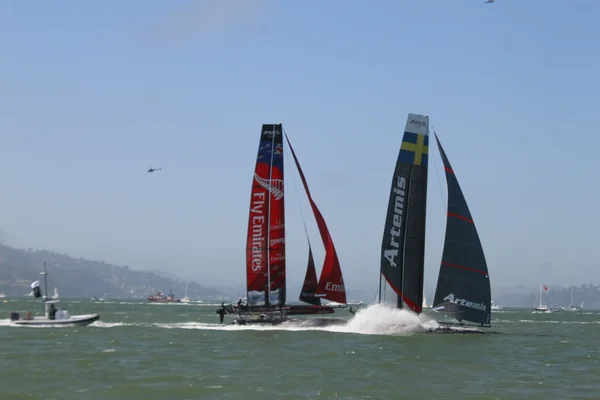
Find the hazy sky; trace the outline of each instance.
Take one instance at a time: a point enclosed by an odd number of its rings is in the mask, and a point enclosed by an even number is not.
[[[229,280],[243,291],[246,233],[251,182],[262,123],[282,122],[296,149],[314,198],[325,217],[338,250],[347,286],[376,292],[380,247],[391,178],[408,112],[428,114],[446,150],[471,208],[487,256],[492,285],[600,282],[598,158],[599,132],[600,2],[589,0],[501,0],[485,5],[482,0],[418,1],[385,0],[225,1],[106,0],[101,2],[8,0],[0,2],[0,97],[1,241],[17,247],[45,248],[142,269],[163,269],[210,284]],[[318,265],[323,258],[318,232],[289,156],[287,162],[287,195],[288,274],[292,292],[298,292],[306,261],[306,247],[297,198],[308,220]],[[443,242],[445,185],[436,150],[431,159],[425,287],[435,286]],[[164,167],[163,171],[147,175],[149,166]]]

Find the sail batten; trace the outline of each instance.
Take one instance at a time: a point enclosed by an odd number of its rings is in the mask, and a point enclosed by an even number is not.
[[[445,239],[434,303],[434,309],[461,321],[468,321],[490,326],[491,314],[491,293],[487,263],[475,224],[457,179],[439,139],[436,134],[436,141],[444,166],[448,190],[448,207]]]

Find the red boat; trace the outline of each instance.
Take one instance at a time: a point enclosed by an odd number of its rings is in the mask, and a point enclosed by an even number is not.
[[[176,298],[175,298],[174,294],[170,293],[170,294],[165,296],[162,292],[158,291],[152,295],[147,298],[149,301],[156,302],[181,302],[181,300]]]
[[[335,312],[333,307],[321,304],[322,298],[340,304],[339,308],[346,307],[346,293],[339,260],[329,231],[322,214],[313,200],[304,175],[294,151],[281,124],[264,124],[262,127],[252,186],[246,245],[246,304],[242,304],[241,298],[236,304],[224,305],[216,311],[222,324],[225,314],[238,314],[237,323],[280,323],[287,320],[288,316],[331,314]],[[284,136],[302,182],[320,233],[325,253],[321,275],[317,277],[311,246],[307,232],[308,258],[305,277],[299,300],[307,304],[303,305],[292,305],[287,302],[286,267],[286,247],[284,191]]]

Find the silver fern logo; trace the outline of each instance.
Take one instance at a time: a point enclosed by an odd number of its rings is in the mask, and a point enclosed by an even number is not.
[[[284,196],[283,187],[283,183],[284,183],[282,179],[272,179],[262,178],[255,173],[254,177],[257,184],[268,191],[276,200],[280,200]]]

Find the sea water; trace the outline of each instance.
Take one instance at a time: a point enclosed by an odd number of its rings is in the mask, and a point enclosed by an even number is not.
[[[9,326],[9,311],[42,311],[42,305],[33,299],[10,299],[0,305],[0,331],[0,399],[145,399],[454,399],[600,399],[600,313],[593,311],[533,315],[529,310],[508,309],[492,312],[492,329],[484,329],[488,334],[433,334],[423,332],[436,325],[431,313],[420,316],[379,306],[366,307],[353,316],[343,309],[333,315],[348,319],[342,326],[315,327],[305,323],[284,324],[277,327],[218,325],[217,304],[163,304],[138,301],[94,301],[62,299],[60,306],[67,307],[72,315],[99,313],[101,320],[87,327],[38,328]],[[232,322],[231,316],[226,316],[225,322]]]

